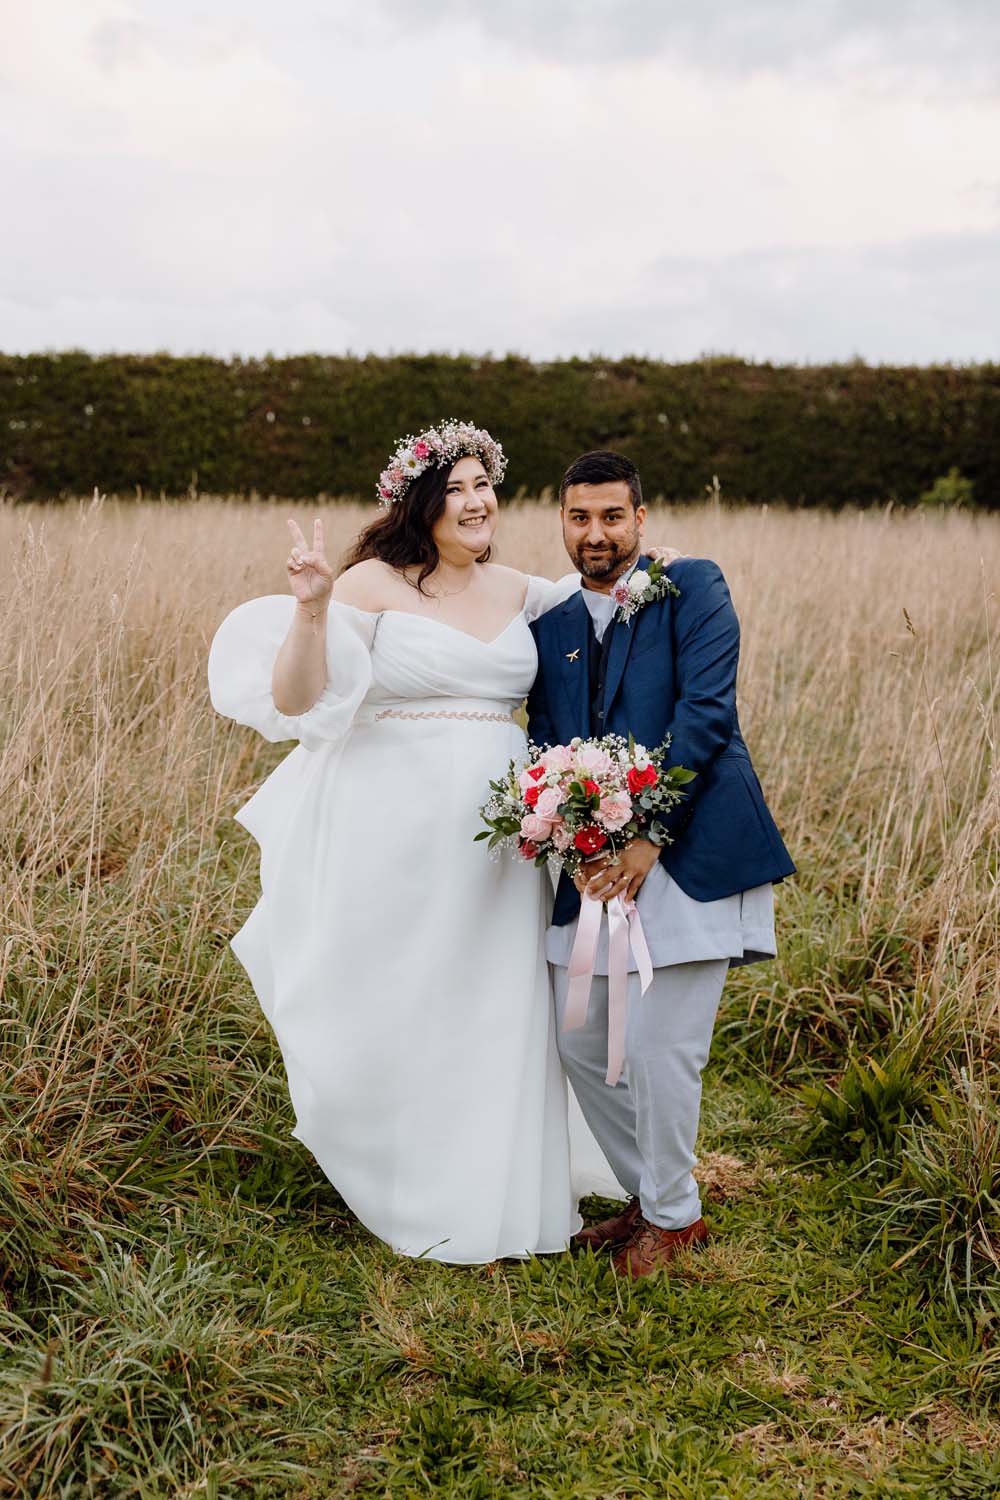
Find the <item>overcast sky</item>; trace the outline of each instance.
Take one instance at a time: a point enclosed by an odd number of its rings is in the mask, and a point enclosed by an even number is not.
[[[0,240],[0,350],[18,352],[48,348],[229,353],[460,351],[556,356],[637,353],[678,360],[709,352],[777,360],[959,361],[1000,359],[1000,2],[990,0],[415,0],[0,0],[0,161],[6,210]]]

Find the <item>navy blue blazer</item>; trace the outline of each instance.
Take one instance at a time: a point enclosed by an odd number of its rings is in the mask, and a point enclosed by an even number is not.
[[[684,789],[685,799],[663,819],[673,842],[664,846],[659,859],[684,893],[699,901],[711,901],[794,874],[795,869],[768,808],[739,727],[735,702],[740,632],[729,589],[718,566],[708,559],[682,558],[669,565],[669,575],[681,592],[646,604],[626,623],[616,621],[608,655],[604,700],[604,733],[629,734],[651,750],[672,735],[665,763],[682,765],[698,774]],[[528,700],[528,736],[538,745],[563,743],[591,732],[587,656],[592,620],[580,592],[531,623],[538,653],[538,672]],[[580,895],[564,873],[557,889],[553,923],[562,926],[578,915]],[[650,559],[642,555],[637,566],[647,567]]]

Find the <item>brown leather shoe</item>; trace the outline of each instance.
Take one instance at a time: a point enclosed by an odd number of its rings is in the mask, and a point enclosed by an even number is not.
[[[708,1237],[707,1226],[702,1218],[679,1230],[669,1230],[649,1223],[640,1216],[633,1237],[613,1257],[613,1265],[616,1271],[633,1279],[644,1277],[668,1265],[682,1248],[704,1243]]]
[[[638,1197],[632,1197],[622,1212],[615,1216],[583,1229],[572,1238],[573,1249],[587,1250],[615,1249],[628,1243],[638,1224],[643,1222]]]

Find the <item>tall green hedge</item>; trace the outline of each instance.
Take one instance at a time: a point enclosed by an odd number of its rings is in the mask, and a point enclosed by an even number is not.
[[[102,491],[182,494],[193,482],[201,491],[298,495],[373,494],[374,482],[397,437],[454,414],[491,428],[510,456],[506,493],[555,485],[566,463],[586,448],[622,449],[638,464],[648,496],[698,498],[716,473],[728,497],[816,505],[914,500],[952,467],[972,482],[978,503],[1000,507],[1000,367],[773,366],[719,358],[678,365],[635,359],[554,362],[445,356],[325,357],[223,361],[162,355],[97,357],[73,352],[0,358],[0,487],[16,497],[46,497]]]

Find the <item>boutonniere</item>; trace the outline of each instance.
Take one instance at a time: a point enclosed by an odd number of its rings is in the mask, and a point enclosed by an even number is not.
[[[612,596],[618,606],[615,618],[625,623],[630,623],[631,617],[647,604],[671,595],[679,596],[680,591],[676,584],[667,576],[662,561],[658,559],[652,562],[647,571],[637,567],[627,580],[620,580],[612,590]]]

